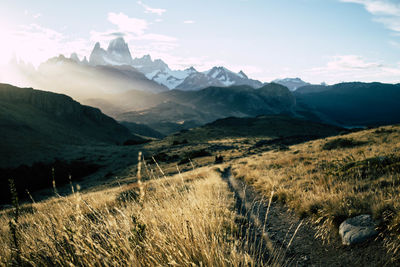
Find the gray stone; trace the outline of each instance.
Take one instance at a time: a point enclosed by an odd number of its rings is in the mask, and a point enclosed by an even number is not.
[[[342,243],[345,245],[350,245],[362,242],[367,240],[377,235],[379,233],[375,230],[376,224],[372,219],[371,215],[360,215],[355,217],[348,219],[341,223],[339,229],[339,233],[342,239]]]

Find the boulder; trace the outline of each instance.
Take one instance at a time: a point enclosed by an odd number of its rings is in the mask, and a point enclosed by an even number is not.
[[[376,227],[377,225],[372,218],[371,215],[361,215],[348,219],[341,223],[339,229],[339,233],[341,237],[343,245],[350,245],[362,242],[367,240],[377,235]]]

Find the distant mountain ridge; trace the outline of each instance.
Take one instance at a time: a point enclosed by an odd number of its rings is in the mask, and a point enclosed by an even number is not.
[[[290,91],[295,91],[300,88],[312,84],[305,82],[299,78],[285,78],[283,79],[277,79],[272,82],[277,83],[287,87]]]
[[[147,78],[165,86],[171,89],[178,89],[190,91],[193,90],[197,90],[212,86],[226,87],[236,85],[247,85],[256,88],[262,87],[263,83],[259,81],[251,79],[242,71],[238,73],[233,72],[223,67],[214,67],[207,71],[201,72],[197,71],[193,66],[184,70],[171,70],[166,63],[159,59],[153,61],[149,55],[146,55],[141,58],[135,58],[133,61],[133,67],[145,74]]]
[[[98,98],[107,99],[109,94],[123,93],[129,91],[140,91],[146,93],[156,93],[169,90],[168,88],[146,78],[146,76],[131,66],[127,65],[93,65],[85,63],[85,59],[81,61],[72,54],[70,59],[62,55],[50,59],[40,65],[37,69],[21,64],[15,63],[10,65],[10,68],[14,69],[14,73],[18,75],[20,80],[25,80],[29,86],[59,93],[64,93],[82,102],[87,99]]]
[[[191,67],[184,70],[171,70],[167,64],[160,59],[152,60],[149,54],[139,58],[132,58],[129,48],[127,44],[122,37],[120,37],[111,41],[107,50],[101,48],[100,43],[96,43],[91,53],[88,64],[95,66],[102,65],[110,65],[114,66],[127,65],[131,66],[143,73],[148,79],[156,82],[170,89],[193,90],[197,90],[212,86],[218,86],[247,85],[256,88],[262,87],[263,83],[259,81],[251,79],[242,71],[238,73],[233,72],[223,67],[216,67],[204,72],[198,72],[195,68]],[[71,59],[80,61],[74,54]],[[85,63],[83,61],[79,63]]]
[[[349,82],[326,86],[315,85],[302,87],[294,92],[298,106],[307,108],[308,112],[312,112],[318,116],[323,120],[332,124],[344,126],[376,126],[396,123],[400,123],[400,86],[397,84],[387,84],[375,82],[373,83]]]
[[[95,43],[88,60],[85,56],[81,61],[76,53],[72,53],[69,58],[62,55],[52,58],[41,64],[39,68],[39,72],[35,73],[35,68],[15,61],[13,63],[20,75],[19,80],[27,80],[27,85],[49,90],[58,89],[59,86],[47,86],[47,83],[52,82],[62,84],[58,79],[66,77],[66,81],[82,81],[79,86],[73,86],[65,92],[75,98],[77,94],[72,94],[70,89],[84,93],[89,89],[100,88],[107,93],[115,93],[115,89],[127,91],[127,90],[146,91],[156,93],[167,90],[176,89],[188,91],[204,89],[211,86],[218,87],[224,87],[246,85],[258,89],[266,83],[250,78],[242,71],[234,72],[222,66],[216,66],[206,71],[201,72],[192,67],[182,70],[173,70],[161,59],[152,59],[149,54],[138,58],[133,58],[128,45],[122,36],[110,41],[107,49],[102,48],[99,42]],[[286,86],[292,91],[309,84],[298,78],[293,79],[288,78],[273,81],[277,83]],[[69,65],[69,69],[56,73],[60,70],[61,66]],[[48,67],[44,73],[40,71],[43,67]],[[86,97],[93,98],[93,94]],[[81,85],[85,85],[85,89]]]
[[[271,83],[257,89],[246,85],[226,87],[209,87],[205,89],[193,91],[170,90],[159,94],[159,104],[147,109],[122,113],[116,116],[116,120],[145,124],[165,135],[167,135],[180,130],[202,125],[218,119],[232,116],[239,117],[251,117],[266,114],[292,114],[296,103],[295,98],[287,88],[279,84]]]

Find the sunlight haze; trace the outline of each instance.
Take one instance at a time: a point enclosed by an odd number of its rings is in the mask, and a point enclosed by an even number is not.
[[[129,1],[78,1],[57,1],[57,5],[50,1],[17,1],[3,0],[0,9],[2,41],[0,47],[0,65],[4,65],[15,55],[18,59],[36,66],[50,58],[62,54],[69,57],[71,53],[76,52],[80,58],[88,57],[95,43],[99,42],[106,48],[110,40],[118,36],[123,36],[128,43],[133,57],[140,57],[147,54],[164,61],[173,69],[182,69],[193,66],[202,72],[214,66],[224,66],[236,72],[242,70],[252,78],[267,82],[277,78],[299,77],[306,81],[314,83],[326,82],[330,84],[345,81],[375,81],[396,83],[400,81],[400,6],[397,0],[298,0],[264,1],[258,0],[190,1],[163,1],[159,0]]]

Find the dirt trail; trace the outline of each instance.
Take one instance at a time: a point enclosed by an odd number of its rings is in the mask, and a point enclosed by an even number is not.
[[[236,210],[242,219],[237,222],[242,229],[240,238],[244,241],[244,249],[256,259],[258,265],[311,266],[395,266],[387,255],[385,250],[382,246],[382,242],[375,240],[349,247],[341,245],[340,240],[333,240],[329,245],[324,243],[320,240],[315,238],[316,230],[311,222],[307,220],[301,220],[292,212],[280,204],[272,202],[268,210],[269,199],[261,198],[253,189],[241,180],[233,178],[231,174],[231,168],[227,167],[221,174],[222,179],[227,182],[230,189],[235,194],[236,204]]]

